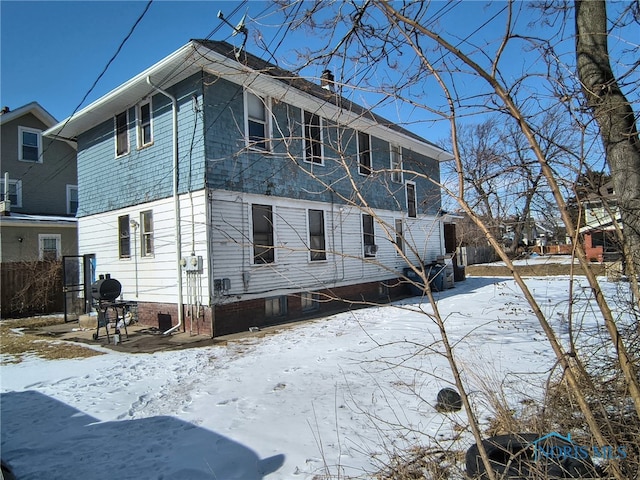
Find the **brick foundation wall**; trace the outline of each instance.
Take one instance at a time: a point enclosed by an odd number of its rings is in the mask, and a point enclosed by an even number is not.
[[[266,317],[265,298],[215,305],[215,311],[210,307],[202,307],[200,317],[193,316],[193,325],[189,313],[185,307],[184,324],[177,330],[182,332],[191,331],[196,334],[219,336],[245,331],[252,327],[263,327],[295,321],[366,306],[364,302],[385,303],[407,295],[407,287],[394,279],[383,282],[371,282],[343,287],[314,291],[318,299],[313,310],[303,310],[300,294],[287,295],[285,313],[279,316]],[[178,323],[177,304],[163,303],[138,302],[138,323],[164,331]],[[211,331],[212,313],[214,320],[213,332]]]

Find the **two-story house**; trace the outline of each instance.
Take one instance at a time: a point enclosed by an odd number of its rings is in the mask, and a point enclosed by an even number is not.
[[[78,144],[79,226],[79,252],[96,254],[97,273],[110,274],[122,283],[122,300],[137,302],[139,321],[168,330],[182,329],[216,336],[317,314],[336,307],[336,303],[358,304],[368,300],[390,299],[404,290],[398,281],[407,262],[429,262],[444,253],[438,165],[452,156],[428,141],[343,98],[335,91],[330,72],[324,72],[322,81],[311,82],[223,42],[194,40],[45,133],[51,137],[73,140]]]
[[[582,204],[584,223],[579,232],[582,236],[586,254],[589,260],[603,262],[606,253],[613,254],[619,254],[621,250],[616,230],[616,225],[621,229],[623,228],[619,209],[613,187],[613,181],[611,180],[600,187],[597,192],[589,193]]]
[[[2,231],[0,237],[1,263],[59,259],[64,255],[77,253],[77,223],[75,217],[78,201],[76,158],[75,143],[42,137],[42,132],[56,124],[57,120],[35,101],[12,111],[5,107],[0,116],[1,136],[0,223]]]

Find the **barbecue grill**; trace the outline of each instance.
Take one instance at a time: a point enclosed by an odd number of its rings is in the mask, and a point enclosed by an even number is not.
[[[109,273],[104,275],[100,275],[98,280],[91,285],[91,294],[95,302],[98,313],[98,320],[96,332],[93,336],[94,340],[98,340],[100,332],[100,328],[104,327],[108,343],[110,342],[109,331],[109,323],[108,312],[110,308],[115,313],[115,334],[119,335],[121,326],[124,326],[126,336],[128,339],[128,334],[125,316],[126,311],[129,305],[127,302],[116,301],[120,295],[122,290],[122,284],[117,280],[111,277]],[[121,309],[122,314],[120,317],[119,310]],[[118,321],[121,317],[122,321]]]

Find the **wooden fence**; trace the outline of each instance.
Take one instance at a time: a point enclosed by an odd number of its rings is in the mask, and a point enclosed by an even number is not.
[[[489,246],[485,247],[460,247],[457,249],[458,261],[458,265],[470,265],[493,262],[499,259],[493,248]]]
[[[14,262],[1,264],[0,284],[1,300],[0,309],[2,318],[21,317],[38,314],[45,314],[62,312],[64,308],[62,273],[62,263],[59,261],[49,262]]]

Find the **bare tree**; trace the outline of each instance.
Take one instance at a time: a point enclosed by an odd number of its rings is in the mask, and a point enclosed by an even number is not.
[[[575,1],[577,71],[584,95],[600,128],[600,133],[606,152],[606,157],[613,178],[622,220],[625,243],[625,252],[633,277],[640,272],[640,145],[634,112],[631,103],[627,100],[611,67],[608,43],[608,19],[604,0]],[[638,16],[638,6],[631,3],[629,9],[636,8],[635,15]]]

